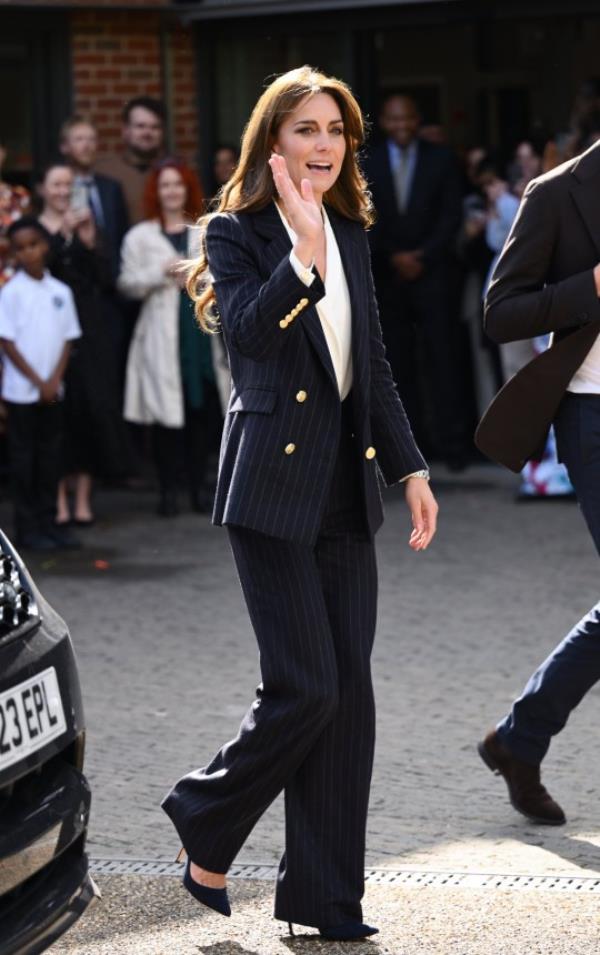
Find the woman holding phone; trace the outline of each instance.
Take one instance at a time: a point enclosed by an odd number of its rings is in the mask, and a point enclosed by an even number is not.
[[[277,882],[275,917],[317,928],[324,939],[357,939],[379,931],[363,921],[365,834],[374,742],[374,705],[369,661],[375,632],[377,588],[374,536],[383,519],[378,474],[389,484],[403,481],[413,527],[409,542],[414,551],[426,549],[436,530],[437,506],[429,487],[427,466],[416,446],[384,354],[371,275],[366,230],[373,219],[370,199],[356,157],[364,138],[360,106],[345,83],[303,66],[275,79],[260,97],[245,130],[238,167],[220,194],[217,214],[208,216],[201,255],[190,276],[189,286],[203,326],[221,325],[230,360],[233,387],[223,435],[214,514],[214,523],[227,525],[233,555],[260,650],[262,683],[237,735],[207,766],[181,778],[162,804],[181,836],[188,859],[183,883],[198,900],[228,916],[226,873],[253,827],[277,795],[285,789],[286,845]]]

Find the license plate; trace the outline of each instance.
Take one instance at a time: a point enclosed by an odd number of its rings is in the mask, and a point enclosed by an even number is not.
[[[0,770],[5,768],[23,759],[66,731],[66,722],[55,668],[51,667],[14,687],[0,694]]]

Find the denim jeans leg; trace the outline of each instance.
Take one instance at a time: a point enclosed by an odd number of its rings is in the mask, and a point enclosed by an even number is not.
[[[552,737],[562,730],[571,712],[600,677],[600,603],[598,603],[579,622],[531,676],[522,694],[515,702],[510,713],[497,727],[498,734],[514,756],[534,765],[539,764],[546,754]],[[555,423],[559,456],[567,468],[581,509],[597,549],[600,553],[600,397],[567,395],[562,404]]]

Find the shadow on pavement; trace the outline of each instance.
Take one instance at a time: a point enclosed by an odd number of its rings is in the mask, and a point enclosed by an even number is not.
[[[281,936],[280,941],[293,953],[322,951],[332,955],[351,952],[355,955],[382,955],[382,951],[379,945],[371,941],[361,940],[350,942],[334,942],[323,940],[320,935],[308,932],[304,934],[292,936]]]
[[[552,829],[549,833],[545,831],[542,845],[544,849],[583,869],[589,870],[596,874],[600,869],[600,847],[594,843],[582,838],[564,833],[559,833]],[[540,845],[540,839],[532,834],[524,833],[516,838],[527,845],[535,846]],[[587,858],[582,858],[582,852],[586,853]]]
[[[257,951],[248,949],[235,942],[230,941],[226,941],[221,943],[212,944],[208,947],[204,946],[200,946],[198,950],[199,955],[261,955]]]
[[[48,576],[74,578],[107,576],[116,581],[151,583],[172,577],[189,571],[189,564],[143,560],[138,562],[127,559],[116,549],[103,546],[97,547],[90,545],[76,551],[60,552],[42,557],[24,551],[24,558],[33,575],[42,579]]]

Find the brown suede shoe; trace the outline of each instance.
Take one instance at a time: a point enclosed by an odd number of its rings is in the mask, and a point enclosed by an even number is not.
[[[567,820],[561,807],[550,795],[542,784],[540,777],[540,767],[526,763],[514,757],[500,739],[495,729],[488,733],[483,741],[478,744],[478,752],[484,762],[495,774],[503,776],[508,787],[510,802],[515,809],[534,822],[549,825],[563,825]]]

